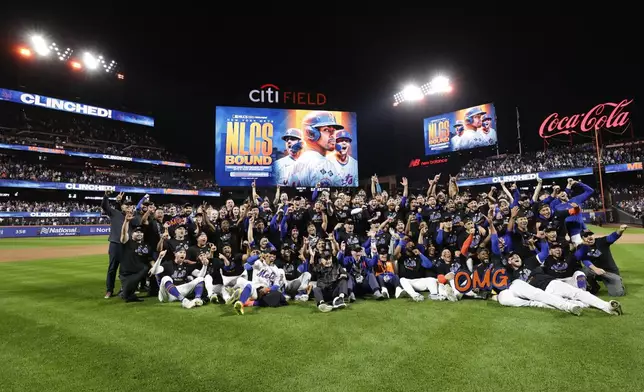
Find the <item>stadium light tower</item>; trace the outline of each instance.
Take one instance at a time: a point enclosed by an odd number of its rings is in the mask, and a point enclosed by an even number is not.
[[[426,95],[442,94],[451,92],[453,88],[448,77],[442,76],[437,76],[429,82],[419,87],[412,85],[407,86],[404,90],[394,95],[394,101],[393,106],[397,106],[404,102],[423,100]]]

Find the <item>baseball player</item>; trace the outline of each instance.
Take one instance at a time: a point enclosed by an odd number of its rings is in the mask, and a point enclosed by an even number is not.
[[[420,249],[412,241],[406,242],[401,240],[398,245],[401,251],[396,252],[402,256],[398,260],[398,272],[400,276],[400,284],[403,290],[402,292],[396,292],[396,299],[403,293],[411,297],[414,301],[419,302],[424,300],[424,296],[417,291],[429,291],[429,298],[434,300],[445,299],[438,295],[438,282],[436,278],[432,277],[433,273],[431,270],[433,268],[433,264],[429,258],[422,254]],[[405,249],[403,254],[402,249]]]
[[[496,130],[493,128],[491,128],[492,123],[492,119],[490,115],[485,114],[482,119],[482,125],[480,130],[485,140],[485,145],[492,145],[497,143],[497,139]]]
[[[343,125],[338,124],[333,114],[326,111],[313,111],[305,116],[302,123],[302,128],[305,134],[306,144],[306,148],[293,167],[287,183],[291,186],[312,186],[319,183],[321,187],[340,186],[341,180],[332,161],[326,158],[326,154],[336,149],[335,131],[344,129]]]
[[[285,151],[287,155],[277,160],[274,165],[276,184],[281,185],[287,185],[287,181],[290,175],[291,169],[301,154],[302,153],[303,143],[302,130],[295,128],[289,128],[282,137],[285,143]]]
[[[588,231],[581,234],[582,244],[575,253],[576,258],[582,262],[584,266],[584,271],[589,280],[591,287],[596,286],[590,291],[595,293],[598,288],[595,279],[598,278],[603,281],[610,296],[621,296],[625,295],[624,285],[621,277],[619,269],[614,260],[610,247],[614,243],[621,237],[623,233],[629,226],[622,224],[618,230],[605,237],[595,238],[593,232]]]
[[[332,162],[335,164],[337,174],[340,179],[340,186],[345,187],[358,186],[358,164],[356,159],[349,155],[351,151],[352,139],[352,135],[345,129],[336,131],[335,136],[336,144]]]
[[[511,283],[509,289],[501,291],[498,296],[499,303],[506,306],[535,306],[527,304],[530,300],[543,303],[551,307],[581,316],[582,308],[589,306],[597,308],[611,315],[622,315],[621,304],[617,301],[606,302],[586,291],[572,286],[544,273],[540,261],[543,257],[543,249],[540,254],[526,259],[525,263],[518,253],[511,253],[508,259],[508,266],[507,270]],[[543,246],[547,250],[547,245]]]
[[[222,251],[217,258],[214,258],[209,267],[208,272],[204,279],[205,287],[211,302],[217,302],[220,295],[225,303],[230,304],[231,295],[229,291],[238,286],[238,281],[243,282],[247,280],[248,272],[244,269],[243,256],[239,255],[233,257],[232,253],[232,249],[230,245],[224,245]]]
[[[259,250],[253,250],[244,267],[248,270],[253,269],[252,282],[238,280],[237,285],[244,287],[236,290],[230,302],[234,301],[233,306],[238,315],[243,315],[246,302],[250,300],[254,301],[259,298],[258,293],[267,293],[271,291],[279,291],[281,284],[282,275],[279,270],[274,264],[278,252],[274,250],[269,253],[260,253]]]
[[[464,121],[464,130],[459,142],[459,149],[463,150],[483,146],[485,145],[485,138],[482,133],[477,130],[482,126],[482,117],[487,113],[479,107],[474,107],[469,109],[466,113]]]
[[[174,259],[163,262],[162,251],[160,256],[150,270],[149,274],[156,276],[159,287],[159,291],[158,298],[160,302],[169,302],[180,301],[182,306],[187,309],[203,305],[201,298],[204,287],[204,276],[206,275],[208,260],[206,257],[201,257],[201,262],[203,266],[195,278],[193,278],[190,265],[184,263],[186,256],[186,249],[180,248],[174,251]],[[195,295],[193,300],[186,298],[191,295]]]
[[[545,273],[575,287],[586,290],[587,284],[586,276],[582,270],[581,272],[581,264],[572,253],[568,253],[568,255],[564,255],[562,244],[557,242],[550,243],[546,241],[541,244],[549,248],[549,254],[543,262],[543,268]]]
[[[139,302],[144,301],[135,295],[135,291],[140,281],[145,278],[148,267],[148,263],[152,258],[152,249],[144,240],[144,236],[142,227],[138,226],[134,228],[130,236],[128,232],[130,223],[134,217],[133,213],[128,212],[124,219],[120,233],[120,240],[123,245],[121,255],[120,272],[119,277],[121,281],[121,297],[127,302]]]
[[[453,126],[453,135],[450,142],[451,142],[451,147],[453,151],[457,150],[459,149],[460,141],[462,135],[464,131],[464,124],[462,120],[457,120],[455,124]]]

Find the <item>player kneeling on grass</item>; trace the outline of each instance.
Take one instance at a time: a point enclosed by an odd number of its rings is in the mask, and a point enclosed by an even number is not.
[[[239,278],[237,282],[238,289],[233,294],[227,303],[233,302],[233,307],[237,314],[244,315],[244,306],[250,306],[261,305],[254,302],[261,297],[257,294],[267,295],[272,291],[279,292],[282,275],[279,270],[274,264],[277,252],[273,250],[269,253],[262,253],[258,250],[253,250],[247,260],[245,266],[247,270],[253,269],[252,278],[252,283]]]
[[[510,283],[509,289],[501,291],[498,296],[498,303],[507,306],[534,306],[559,309],[576,315],[580,315],[583,307],[592,306],[612,315],[622,315],[622,309],[620,303],[616,301],[605,302],[588,292],[572,286],[544,273],[540,265],[540,255],[533,256],[523,261],[517,253],[512,252],[509,256],[507,270]],[[532,300],[546,305],[532,304]],[[542,241],[542,246],[547,248]]]
[[[335,309],[346,307],[345,299],[348,295],[348,275],[346,270],[336,262],[333,262],[333,257],[329,255],[324,255],[319,258],[318,276],[317,285],[313,289],[313,293],[318,309],[323,312],[329,312]],[[315,256],[313,253],[310,260],[315,260]],[[331,305],[326,303],[331,301]],[[315,249],[311,252],[315,253]]]
[[[203,266],[195,278],[191,274],[194,267],[185,263],[186,253],[185,249],[180,248],[174,252],[174,260],[162,262],[165,252],[164,250],[150,270],[150,275],[155,275],[159,286],[159,292],[158,297],[160,302],[169,302],[180,301],[182,306],[187,309],[203,305],[201,297],[204,289],[204,279],[209,261],[205,254],[199,260]],[[187,296],[195,296],[191,301]]]
[[[151,248],[142,240],[144,239],[143,228],[139,226],[135,228],[130,236],[128,233],[130,223],[134,217],[132,213],[128,213],[125,217],[121,231],[120,240],[123,245],[122,253],[122,257],[119,277],[121,281],[121,297],[127,302],[139,302],[144,301],[135,295],[135,292],[139,282],[145,277],[148,267],[147,263],[152,259],[151,254]]]

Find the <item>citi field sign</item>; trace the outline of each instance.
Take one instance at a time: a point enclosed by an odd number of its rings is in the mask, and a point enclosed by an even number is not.
[[[288,104],[304,106],[322,106],[326,104],[327,100],[326,95],[322,93],[316,93],[281,90],[276,84],[264,84],[258,89],[251,90],[248,95],[251,102],[257,103],[278,104]]]
[[[555,112],[546,117],[540,126],[539,133],[542,138],[545,139],[562,134],[567,135],[569,134],[589,132],[593,130],[597,131],[603,128],[620,128],[630,123],[630,110],[629,106],[633,101],[633,99],[624,99],[620,102],[607,102],[596,105],[586,112],[567,116],[560,116],[560,114]]]

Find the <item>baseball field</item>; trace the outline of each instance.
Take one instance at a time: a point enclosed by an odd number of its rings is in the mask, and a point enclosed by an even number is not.
[[[554,310],[505,308],[492,301],[431,302],[415,303],[410,300],[359,301],[345,310],[319,314],[312,302],[275,309],[249,309],[245,316],[237,316],[224,304],[186,310],[177,303],[163,304],[153,297],[141,303],[127,304],[117,298],[103,300],[107,255],[106,237],[37,238],[0,240],[0,391],[246,391],[261,390],[284,391],[509,391],[644,391],[644,230],[629,228],[623,239],[611,248],[625,278],[627,296],[621,298],[625,314],[614,318],[597,310],[587,309],[580,318]],[[597,234],[610,233],[610,229],[593,228]]]

